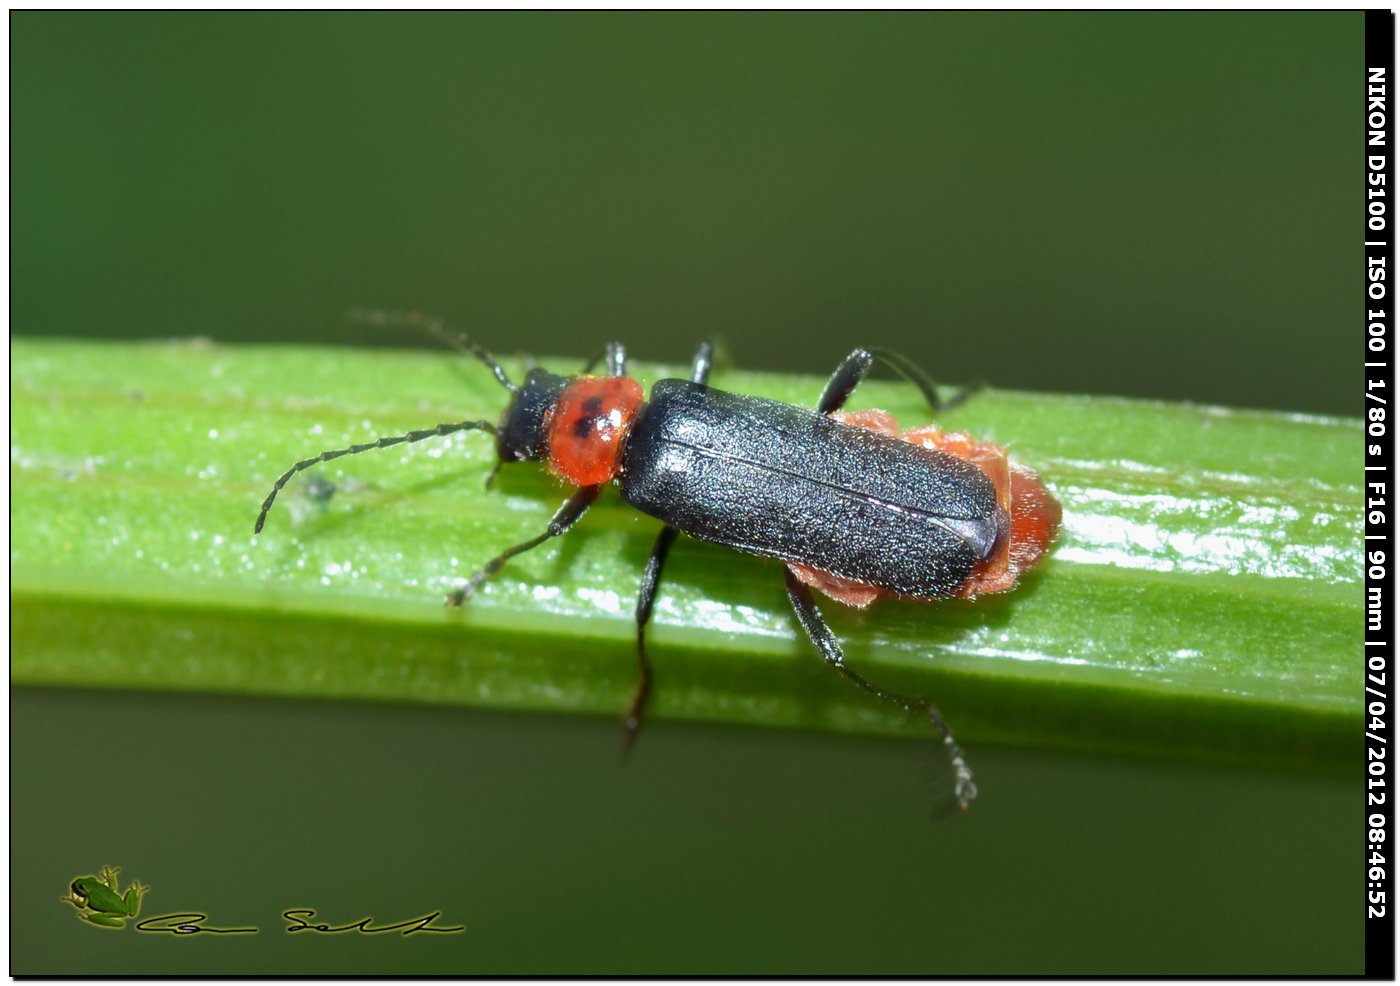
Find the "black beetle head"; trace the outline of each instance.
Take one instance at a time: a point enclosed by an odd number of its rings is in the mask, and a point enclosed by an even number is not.
[[[529,371],[523,385],[515,395],[502,418],[497,439],[497,453],[503,462],[540,460],[548,455],[548,445],[545,423],[547,417],[570,382],[568,378],[554,374],[538,367]]]

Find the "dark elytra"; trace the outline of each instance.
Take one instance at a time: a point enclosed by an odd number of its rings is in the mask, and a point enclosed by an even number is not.
[[[1008,517],[998,506],[994,486],[982,470],[968,461],[779,402],[717,390],[674,378],[655,383],[647,409],[633,427],[619,480],[622,497],[631,505],[689,535],[750,553],[801,563],[835,575],[910,597],[932,599],[954,596],[976,564],[998,551],[1008,533]]]

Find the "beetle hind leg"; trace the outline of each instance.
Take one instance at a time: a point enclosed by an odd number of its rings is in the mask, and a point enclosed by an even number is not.
[[[857,348],[846,357],[831,376],[818,402],[817,409],[821,414],[830,414],[841,409],[851,394],[868,373],[876,360],[881,361],[915,386],[925,399],[934,414],[957,407],[983,387],[981,382],[970,384],[946,400],[940,398],[934,381],[917,363],[900,353],[882,348]]]
[[[952,735],[937,708],[925,699],[902,696],[873,684],[848,667],[839,641],[822,616],[807,585],[788,570],[785,574],[788,595],[800,624],[827,663],[864,690],[883,700],[897,705],[911,712],[919,712],[927,717],[941,738],[946,754],[955,774],[954,794],[961,809],[965,811],[978,792],[961,748]]]

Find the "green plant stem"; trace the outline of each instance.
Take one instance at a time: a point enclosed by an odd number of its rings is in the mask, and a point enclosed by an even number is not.
[[[480,366],[448,354],[172,343],[132,344],[21,340],[12,341],[12,682],[391,700],[621,714],[634,684],[633,609],[641,570],[658,525],[607,493],[571,534],[514,560],[458,613],[442,608],[443,593],[501,548],[540,532],[566,491],[536,467],[507,467],[491,490],[482,487],[495,455],[489,435],[468,432],[338,460],[295,478],[256,539],[251,524],[274,478],[294,461],[331,448],[446,422],[499,417],[506,395]],[[856,668],[887,687],[931,696],[967,746],[988,741],[1254,763],[1338,767],[1357,749],[1363,708],[1360,421],[1101,398],[987,391],[939,422],[1010,446],[1014,459],[1039,470],[1064,507],[1065,525],[1053,557],[1008,595],[924,605],[883,602],[864,612],[823,605]],[[668,563],[650,637],[657,673],[651,716],[910,735],[923,727],[826,672],[790,617],[778,564],[681,538]],[[803,404],[814,402],[823,380],[719,371],[714,385]],[[929,418],[910,386],[875,380],[860,388],[852,406],[884,406],[910,425]],[[668,374],[661,367],[637,366],[644,384]]]

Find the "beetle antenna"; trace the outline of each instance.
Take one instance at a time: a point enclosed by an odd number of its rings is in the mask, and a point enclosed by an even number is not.
[[[426,332],[457,351],[475,358],[488,367],[502,386],[512,393],[520,393],[520,387],[510,380],[501,366],[487,350],[464,333],[446,326],[441,319],[431,317],[415,311],[402,312],[368,309],[352,309],[347,313],[350,319],[366,324],[384,327],[409,327]]]
[[[381,437],[375,441],[323,452],[316,456],[299,461],[280,477],[263,503],[254,528],[255,535],[261,532],[268,514],[278,494],[294,475],[319,463],[329,461],[343,456],[357,454],[373,449],[420,441],[428,438],[448,435],[459,431],[478,430],[498,435],[498,429],[489,422],[482,420],[440,424],[431,429],[418,430],[395,436]]]

